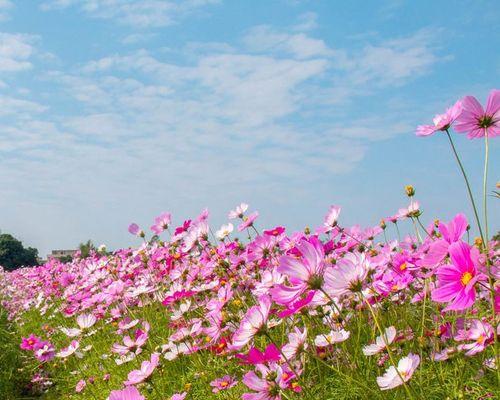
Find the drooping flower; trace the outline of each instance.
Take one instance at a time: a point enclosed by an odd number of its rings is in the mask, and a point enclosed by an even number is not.
[[[159,363],[159,353],[153,353],[150,360],[146,360],[141,363],[141,368],[138,370],[134,370],[129,373],[127,381],[124,382],[125,385],[134,385],[142,382],[148,378],[153,372]]]
[[[287,362],[294,358],[304,350],[307,346],[306,340],[307,338],[307,330],[305,327],[302,331],[297,327],[295,327],[294,331],[288,335],[288,343],[282,347],[282,352]]]
[[[397,370],[394,366],[390,366],[383,375],[377,378],[377,384],[381,390],[387,390],[392,389],[408,381],[412,376],[414,372],[418,366],[420,362],[420,356],[410,353],[409,353],[407,357],[402,358],[398,363]]]
[[[449,302],[448,306],[444,309],[445,311],[454,310],[463,310],[472,306],[476,297],[476,292],[475,285],[477,281],[483,279],[483,275],[478,273],[476,268],[477,258],[477,254],[472,253],[469,245],[462,241],[453,243],[449,247],[449,252],[452,263],[444,265],[438,268],[437,272],[438,286],[431,293],[432,300],[438,302]]]
[[[421,125],[417,127],[416,134],[418,136],[429,136],[439,131],[444,131],[450,128],[450,127],[459,116],[462,111],[462,103],[459,99],[453,106],[448,108],[445,113],[436,115],[433,120],[433,125]]]
[[[170,399],[171,400],[184,400],[186,398],[187,394],[187,392],[183,392],[181,393],[177,393],[173,395]]]
[[[341,208],[340,206],[332,205],[329,210],[328,214],[325,216],[324,223],[324,227],[325,227],[327,232],[328,232],[334,228],[337,224],[338,218],[340,214]]]
[[[130,234],[141,237],[144,237],[145,235],[144,231],[140,229],[140,227],[135,223],[133,223],[129,225],[128,230]]]
[[[125,389],[121,390],[115,390],[111,392],[107,400],[145,400],[145,397],[141,395],[137,388],[134,386],[127,386]]]
[[[225,376],[216,379],[211,382],[210,383],[210,387],[211,385],[213,387],[212,392],[217,394],[220,390],[221,391],[229,389],[233,387],[238,383],[235,378],[229,375],[225,375]]]
[[[259,215],[258,211],[256,211],[251,214],[243,217],[243,221],[238,227],[238,231],[243,231],[248,228],[253,226],[253,224],[258,217]]]
[[[391,327],[386,328],[383,336],[379,335],[376,339],[375,343],[363,347],[363,355],[370,356],[376,354],[383,350],[393,342],[396,336],[396,330],[393,326],[389,326]]]
[[[491,137],[500,136],[500,90],[496,89],[491,91],[487,101],[485,110],[474,96],[467,96],[462,100],[463,110],[456,122],[455,129],[458,132],[466,132],[469,139],[482,137],[486,136]]]

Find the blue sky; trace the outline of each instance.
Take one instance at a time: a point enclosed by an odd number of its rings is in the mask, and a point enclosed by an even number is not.
[[[158,213],[171,210],[177,223],[209,206],[215,226],[224,222],[227,211],[242,200],[260,211],[259,227],[284,224],[292,229],[318,225],[330,204],[343,205],[343,223],[369,225],[407,205],[401,187],[414,184],[426,218],[449,218],[463,209],[471,217],[462,182],[444,136],[416,139],[413,129],[465,94],[474,94],[483,102],[491,88],[498,87],[500,73],[498,3],[494,1],[341,1],[105,0],[0,0],[0,228],[39,248],[42,256],[54,248],[72,248],[88,238],[113,248],[134,243],[126,228],[133,220],[146,228]],[[457,137],[457,145],[471,174],[474,187],[480,192],[483,143]],[[499,179],[498,140],[493,142],[490,187]],[[499,229],[499,202],[490,201],[491,231]]]

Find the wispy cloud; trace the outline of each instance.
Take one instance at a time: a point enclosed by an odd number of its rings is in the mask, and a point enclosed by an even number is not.
[[[220,0],[144,0],[140,1],[132,0],[46,0],[41,6],[44,11],[63,9],[74,6],[90,17],[115,20],[123,24],[141,28],[156,27],[161,27],[171,25],[177,22],[177,20],[208,5],[219,3]]]
[[[36,36],[24,34],[16,34],[0,32],[0,72],[14,72],[33,68],[30,59],[34,52],[33,44],[37,38]]]

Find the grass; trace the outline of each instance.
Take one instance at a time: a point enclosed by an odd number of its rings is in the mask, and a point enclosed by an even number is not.
[[[110,350],[112,345],[120,339],[114,324],[101,321],[81,340],[80,349],[92,344],[92,349],[84,353],[82,360],[74,356],[47,364],[45,369],[54,384],[38,398],[45,400],[72,399],[105,399],[111,390],[119,389],[130,371],[139,367],[141,362],[149,357],[153,351],[159,351],[171,333],[167,327],[169,319],[164,307],[156,302],[143,307],[130,310],[134,317],[149,321],[151,325],[150,338],[142,354],[129,363],[117,365]],[[358,314],[348,324],[351,335],[350,340],[338,345],[339,352],[350,355],[347,363],[344,358],[337,357],[327,360],[313,359],[308,363],[301,382],[307,390],[299,394],[289,394],[289,398],[345,400],[350,399],[406,399],[407,395],[402,387],[382,393],[375,383],[375,378],[384,371],[376,365],[376,357],[366,357],[360,352],[363,345],[373,340],[373,322],[367,312]],[[219,357],[205,351],[171,361],[163,360],[150,381],[139,386],[142,394],[148,399],[164,400],[176,392],[188,391],[189,398],[209,400],[222,399],[237,399],[248,390],[242,383],[227,391],[213,394],[209,385],[212,380],[228,373],[241,378],[242,368],[234,358]],[[410,382],[410,388],[414,399],[483,399],[498,393],[495,374],[480,366],[487,355],[481,355],[471,358],[459,354],[451,360],[439,363],[424,359]],[[9,330],[4,311],[1,315],[0,341],[2,366],[8,366],[0,371],[0,399],[28,399],[21,395],[29,377],[39,366],[35,359],[24,356],[18,349],[20,337],[34,333],[44,338],[52,330],[51,341],[58,349],[69,345],[69,339],[55,328],[62,326],[70,326],[70,320],[58,312],[50,310],[43,316],[34,308],[20,317],[22,324],[12,325],[16,330]],[[382,326],[395,325],[398,330],[411,326],[414,332],[418,332],[422,308],[409,305],[399,309],[382,309],[377,312]],[[410,340],[400,347],[405,355],[410,351],[418,354],[431,344],[425,337],[422,341]],[[277,327],[272,332],[272,338],[278,345],[285,342],[285,327]],[[89,377],[94,383],[89,383],[82,393],[75,393],[75,387],[80,378],[89,382]],[[318,317],[302,315],[301,320],[308,324],[308,319]],[[258,341],[263,345],[270,341],[262,336]],[[109,380],[102,379],[106,374],[110,374]]]

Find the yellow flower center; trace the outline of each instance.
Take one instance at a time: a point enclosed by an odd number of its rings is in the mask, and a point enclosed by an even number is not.
[[[407,265],[405,261],[404,263],[401,264],[399,268],[402,272],[403,271],[407,269]]]
[[[228,386],[229,384],[228,382],[224,381],[220,383],[220,386],[224,388]]]
[[[479,344],[483,344],[485,340],[485,339],[484,335],[480,335],[477,340],[478,345]]]
[[[466,272],[462,275],[461,279],[461,283],[464,285],[462,286],[466,286],[472,278],[473,277],[471,273],[470,272]]]

